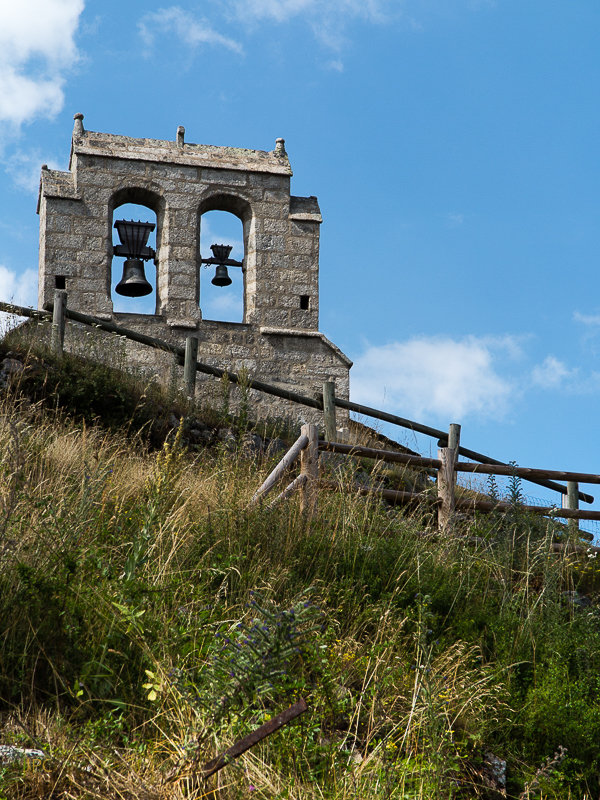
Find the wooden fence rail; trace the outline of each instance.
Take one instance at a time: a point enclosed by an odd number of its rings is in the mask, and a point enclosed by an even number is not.
[[[252,505],[257,503],[259,499],[265,497],[281,478],[309,443],[309,437],[303,433],[287,452],[285,455],[272,471],[252,497],[250,503]]]
[[[351,445],[335,442],[319,440],[318,447],[320,451],[330,452],[342,455],[349,455],[359,457],[370,458],[387,462],[408,465],[419,468],[428,468],[439,469],[440,463],[438,459],[423,457],[419,457],[397,452],[383,450],[356,445]]]
[[[572,510],[564,508],[537,506],[523,504],[518,507],[526,512],[536,513],[545,516],[550,516],[558,518],[600,521],[600,512],[584,510]],[[464,498],[456,498],[454,508],[465,510],[475,510],[487,512],[508,510],[515,507],[511,503],[500,501],[488,501],[476,499]]]
[[[594,474],[521,467],[508,465],[485,465],[459,461],[454,464],[455,471],[467,473],[500,475],[510,477],[514,476],[525,479],[541,477],[561,479],[571,482],[595,484],[600,484],[600,475]],[[431,468],[439,470],[441,463],[440,459],[418,457],[395,452],[319,440],[319,450],[353,456],[371,458],[393,463],[399,463],[418,468]]]
[[[442,446],[448,442],[449,434],[445,432],[366,406],[341,399],[335,397],[335,406],[347,409],[363,415],[368,416],[437,438]],[[510,467],[511,465],[461,446],[457,447],[459,455],[475,460],[483,464]],[[543,479],[532,479],[531,482],[556,491],[564,495],[568,494],[568,487]],[[590,495],[579,492],[579,499],[587,503],[594,503],[594,498]]]
[[[439,505],[439,501],[435,496],[424,493],[419,493],[358,485],[354,485],[351,491],[361,496],[368,496],[372,495],[380,497],[392,505],[407,505],[422,502],[427,502],[428,504]],[[344,487],[337,481],[319,479],[319,486],[323,488],[335,491],[341,491]]]
[[[317,425],[303,425],[302,435],[287,453],[253,496],[251,505],[264,498],[287,471],[288,467],[301,455],[301,472],[271,504],[270,508],[293,494],[299,488],[301,492],[301,512],[311,518],[317,511],[317,487],[343,492],[346,487],[338,480],[319,479],[319,452],[328,452],[348,456],[368,458],[384,462],[399,463],[412,468],[435,468],[437,477],[437,496],[426,490],[421,492],[401,491],[374,486],[353,485],[352,492],[364,496],[377,496],[394,505],[401,504],[427,503],[438,507],[438,527],[441,533],[451,532],[455,519],[455,512],[459,510],[489,513],[495,511],[507,511],[516,508],[511,502],[485,500],[478,497],[456,497],[456,476],[458,472],[477,472],[478,465],[456,461],[454,448],[442,448],[438,451],[439,459],[426,458],[372,448],[349,445],[317,439]],[[560,519],[600,521],[600,512],[556,507],[519,504],[519,510]],[[521,477],[526,477],[538,473],[554,476],[556,472],[545,470],[533,470],[526,468],[485,465],[484,474],[498,474]],[[600,476],[595,474],[562,472],[561,476],[568,479],[570,484],[578,485],[573,479],[584,482],[600,483]],[[580,532],[579,537],[593,541],[593,535],[587,532]]]
[[[456,498],[455,492],[457,472],[471,473],[492,474],[529,479],[533,476],[538,477],[559,477],[573,483],[583,483],[600,484],[600,475],[594,474],[534,469],[522,467],[483,465],[454,461],[455,454],[453,448],[442,448],[438,451],[439,459],[417,457],[406,454],[353,445],[348,445],[320,440],[318,444],[319,451],[373,459],[391,463],[397,463],[414,468],[433,468],[437,470],[439,517],[439,529],[446,529],[451,522],[452,517],[456,509],[489,512],[496,510],[507,510],[513,507],[511,503],[488,501],[475,498]],[[593,520],[600,521],[600,512],[547,506],[520,505],[524,511],[560,518],[576,520]],[[361,494],[375,494],[383,497],[389,501],[401,503],[413,502],[420,499],[431,499],[422,493],[400,492],[378,488],[354,487]],[[335,481],[320,482],[328,488],[339,486]],[[589,539],[592,534],[582,534]]]
[[[452,425],[449,433],[370,407],[335,397],[331,385],[324,389],[324,396],[312,398],[253,379],[250,388],[325,412],[329,436],[335,424],[335,407],[343,408],[356,413],[384,421],[439,439],[439,444],[456,444],[454,451],[483,465],[507,468],[511,472],[490,474],[514,474],[510,465],[458,445],[458,437],[453,441]],[[50,304],[50,311],[41,311],[17,305],[0,302],[0,311],[16,315],[43,320],[53,320],[52,345],[58,349],[62,349],[62,337],[64,330],[64,320],[68,319],[118,335],[152,348],[173,353],[186,367],[186,383],[189,392],[193,369],[190,363],[191,349],[189,345],[185,348],[170,343],[70,309],[66,307],[66,291],[56,291],[54,304]],[[231,383],[240,383],[237,374],[196,360],[196,371],[219,378],[227,375]],[[522,476],[531,482],[558,492],[569,497],[569,488],[544,477],[535,477],[531,474]],[[587,503],[595,502],[593,496],[577,491],[577,498]],[[310,480],[303,491],[310,491]],[[568,473],[556,473],[556,475],[565,475]],[[480,466],[478,471],[485,472]]]
[[[288,498],[296,491],[301,488],[306,484],[308,477],[305,473],[301,473],[270,503],[269,508],[273,508],[281,501]]]

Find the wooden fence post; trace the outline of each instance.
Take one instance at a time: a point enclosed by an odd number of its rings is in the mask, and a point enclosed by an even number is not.
[[[301,512],[306,515],[309,519],[314,516],[317,510],[317,497],[319,470],[318,461],[318,426],[313,424],[304,424],[301,429],[301,433],[307,436],[309,441],[308,444],[301,454],[301,473],[306,475],[307,479],[301,489]]]
[[[566,507],[573,510],[579,510],[579,486],[578,482],[568,481],[567,484]],[[573,531],[579,531],[579,520],[575,519],[571,519],[569,522],[569,528]]]
[[[292,446],[281,460],[272,471],[252,497],[250,505],[256,503],[259,499],[267,494],[279,480],[287,470],[294,462],[298,456],[308,445],[308,436],[303,434],[299,438]]]
[[[335,381],[328,381],[323,383],[323,408],[324,416],[325,438],[328,441],[336,441],[337,436],[336,425],[335,394]]]
[[[448,448],[454,450],[454,461],[456,462],[459,458],[460,437],[461,433],[461,424],[451,423],[449,427]]]
[[[455,456],[454,450],[450,448],[440,448],[438,451],[438,458],[441,462],[437,475],[437,483],[438,499],[442,501],[438,509],[438,527],[441,532],[449,532],[455,507],[455,472],[454,468]]]
[[[197,337],[189,336],[186,339],[184,366],[184,379],[186,394],[192,400],[195,396],[196,382],[198,341]]]
[[[65,324],[66,319],[65,312],[67,304],[67,292],[63,290],[55,290],[54,295],[53,318],[51,338],[51,349],[58,353],[63,353],[64,344]]]

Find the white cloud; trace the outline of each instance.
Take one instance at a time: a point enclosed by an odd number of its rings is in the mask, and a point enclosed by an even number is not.
[[[228,24],[241,25],[245,35],[262,23],[284,24],[297,20],[304,21],[321,43],[330,50],[340,52],[348,41],[345,32],[349,24],[354,21],[376,24],[387,24],[399,22],[413,30],[422,30],[423,24],[413,16],[447,14],[460,9],[475,10],[488,0],[429,0],[222,0],[212,4],[214,11],[220,11]],[[139,33],[148,47],[148,56],[158,34],[173,33],[188,46],[209,45],[225,47],[235,52],[243,53],[242,45],[236,40],[217,32],[206,16],[196,17],[177,4],[144,14],[139,24]],[[326,68],[342,71],[343,65],[339,59],[325,63]]]
[[[348,43],[344,31],[350,23],[356,20],[376,24],[400,23],[409,30],[422,31],[424,26],[421,18],[450,14],[463,9],[473,11],[493,5],[493,0],[228,0],[227,5],[231,11],[231,17],[241,21],[246,27],[258,22],[286,23],[294,19],[304,19],[312,29],[315,37],[331,50],[339,51]]]
[[[301,13],[312,10],[316,4],[316,0],[244,0],[234,4],[239,17],[253,17],[257,19],[270,19],[279,22],[283,22]]]
[[[212,211],[203,215],[201,221],[201,253],[203,258],[213,257],[209,245],[216,243],[231,245],[233,249],[230,255],[232,259],[241,260],[244,256],[244,245],[243,238],[239,235],[242,231],[242,226],[240,221],[228,212]]]
[[[565,364],[557,359],[553,356],[548,356],[541,365],[535,366],[532,372],[532,381],[543,388],[557,388],[567,379],[573,379],[577,375],[578,369],[568,369]]]
[[[142,38],[148,47],[152,47],[157,32],[163,33],[168,32],[173,32],[185,43],[193,47],[203,44],[213,46],[225,47],[235,52],[243,54],[243,47],[237,42],[216,32],[204,17],[198,20],[177,5],[144,15],[138,26]]]
[[[243,315],[243,296],[231,288],[226,294],[214,296],[205,304],[206,309],[208,313],[215,312],[219,315],[235,316],[235,317]]]
[[[4,160],[6,170],[11,176],[16,184],[23,189],[36,195],[39,187],[41,167],[45,163],[50,169],[64,169],[64,166],[59,164],[54,158],[42,157],[40,150],[33,150],[26,152],[19,150],[8,158]]]
[[[600,315],[585,315],[578,312],[574,312],[574,320],[582,323],[588,326],[600,326]]]
[[[382,21],[391,13],[397,12],[405,4],[401,2],[386,2],[386,0],[235,0],[234,5],[238,17],[242,18],[269,19],[280,23],[302,14],[312,17],[346,17],[360,17],[376,21]]]
[[[231,6],[234,16],[246,25],[257,22],[268,21],[281,24],[302,16],[311,27],[316,38],[331,50],[340,51],[347,42],[344,32],[346,24],[353,19],[360,19],[371,22],[381,22],[398,17],[401,13],[404,2],[400,0],[233,0]],[[332,69],[341,69],[332,65],[340,62],[329,62]]]
[[[382,346],[371,346],[356,360],[351,373],[352,400],[379,407],[384,403],[405,416],[420,418],[431,416],[459,421],[470,415],[482,417],[502,417],[508,409],[509,402],[516,392],[515,384],[498,373],[496,363],[502,356],[518,357],[520,349],[514,337],[484,338],[470,337],[460,340],[440,336],[415,338],[405,342],[397,342]]]
[[[52,117],[62,109],[64,98],[64,72],[79,58],[74,38],[84,6],[84,0],[19,0],[11,3],[4,0],[0,6],[0,122],[9,130],[15,131],[25,122],[40,116]]]
[[[38,274],[36,270],[28,269],[19,274],[0,264],[0,300],[3,302],[14,303],[18,305],[37,307]],[[5,330],[14,324],[14,318],[4,313],[0,313],[0,329]]]

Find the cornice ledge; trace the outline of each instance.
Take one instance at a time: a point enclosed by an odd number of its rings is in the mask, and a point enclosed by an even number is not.
[[[350,368],[353,366],[353,362],[334,344],[321,332],[313,330],[284,328],[264,326],[259,327],[260,335],[269,335],[290,336],[314,338],[319,338],[329,348]]]

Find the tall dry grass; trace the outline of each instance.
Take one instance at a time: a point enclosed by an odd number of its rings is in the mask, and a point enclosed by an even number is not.
[[[563,592],[595,592],[595,567],[553,554],[550,544],[561,531],[518,514],[465,521],[452,538],[433,536],[425,508],[408,513],[358,495],[353,483],[366,464],[353,461],[337,470],[342,493],[321,492],[316,518],[305,520],[295,497],[273,509],[247,507],[251,496],[275,463],[223,446],[190,457],[175,436],[157,453],[120,433],[67,421],[34,407],[17,407],[6,398],[0,412],[0,693],[3,709],[1,742],[22,747],[41,747],[49,757],[43,764],[13,764],[0,768],[0,797],[11,798],[200,798],[217,791],[220,798],[430,798],[490,796],[499,791],[485,759],[490,752],[508,762],[508,796],[517,796],[560,743],[570,749],[566,760],[544,778],[544,797],[570,797],[596,788],[600,710],[595,673],[600,653],[600,626],[595,606],[581,610]],[[197,767],[301,696],[311,710],[205,783]],[[272,660],[272,680],[260,683],[258,652]],[[579,711],[574,719],[560,686],[568,686]],[[288,648],[276,627],[290,620]],[[222,667],[230,658],[232,674]]]

